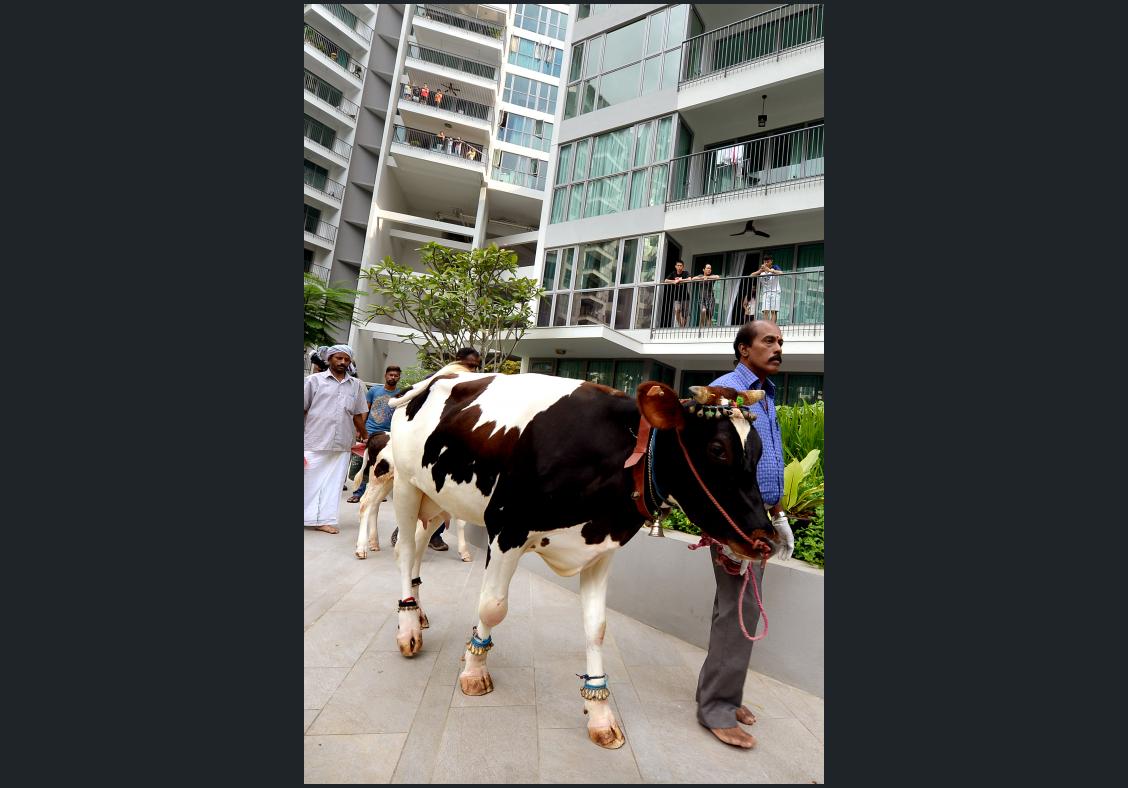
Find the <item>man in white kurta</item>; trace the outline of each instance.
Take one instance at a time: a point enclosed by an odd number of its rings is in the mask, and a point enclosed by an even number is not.
[[[341,492],[347,470],[350,451],[355,441],[364,442],[368,439],[364,421],[368,411],[364,383],[346,373],[354,355],[348,345],[336,345],[327,349],[325,359],[329,366],[328,371],[312,374],[304,380],[304,455],[305,459],[304,482],[304,526],[333,534],[339,533],[337,526]]]

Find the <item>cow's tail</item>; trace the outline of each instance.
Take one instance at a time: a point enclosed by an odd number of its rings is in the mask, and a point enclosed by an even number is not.
[[[365,472],[368,466],[368,450],[366,445],[362,458],[362,462],[358,471],[353,478],[354,485],[359,486],[363,480]]]

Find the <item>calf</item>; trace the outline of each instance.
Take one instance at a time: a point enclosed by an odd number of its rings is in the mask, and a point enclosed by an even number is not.
[[[494,689],[486,664],[493,629],[506,617],[508,585],[522,554],[535,551],[560,576],[579,574],[587,657],[583,689],[589,736],[599,746],[618,749],[626,741],[611,711],[601,652],[606,627],[605,608],[608,573],[614,551],[628,542],[665,500],[672,500],[707,534],[745,557],[769,556],[776,537],[760,496],[754,471],[762,446],[750,422],[763,392],[695,386],[696,401],[680,402],[672,389],[653,380],[639,385],[637,400],[606,386],[537,374],[505,375],[468,373],[449,366],[393,401],[394,507],[401,528],[443,510],[487,529],[489,546],[476,626],[468,644],[459,684],[464,695],[482,695]],[[398,556],[402,591],[396,640],[402,655],[411,657],[422,648],[422,626],[412,584],[415,553],[423,543],[407,540]]]

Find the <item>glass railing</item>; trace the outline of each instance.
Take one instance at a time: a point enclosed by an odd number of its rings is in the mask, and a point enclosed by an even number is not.
[[[753,188],[762,188],[794,180],[822,176],[824,172],[824,125],[820,124],[678,158],[671,161],[666,204],[689,200],[710,199],[722,194]]]
[[[372,42],[373,29],[345,8],[340,4],[319,4],[337,18],[344,22],[346,26],[358,33],[361,38],[368,42]]]
[[[498,70],[495,66],[482,62],[456,56],[415,44],[409,44],[409,56],[433,64],[461,71],[465,73],[497,81]]]
[[[305,220],[304,225],[304,231],[322,238],[331,242],[335,240],[337,232],[337,227],[321,220],[314,220],[312,217]]]
[[[446,94],[436,103],[434,92],[425,100],[413,93],[411,86],[405,85],[401,97],[401,101],[410,102],[481,120],[492,121],[493,113],[491,107],[478,103]]]
[[[359,111],[359,106],[353,102],[344,98],[338,89],[323,80],[309,73],[304,73],[304,89],[318,98],[349,117],[355,120]]]
[[[433,152],[464,159],[481,164],[483,159],[483,147],[457,138],[442,136],[429,132],[399,125],[395,125],[392,141],[404,144],[427,151]]]
[[[475,33],[499,40],[502,38],[503,30],[501,26],[484,20],[476,19],[445,9],[430,5],[416,4],[415,15],[419,17],[432,19],[434,21],[453,26]]]
[[[306,23],[304,29],[304,40],[323,54],[345,73],[355,80],[362,81],[363,77],[363,70],[360,64],[354,60],[348,51]]]
[[[694,80],[791,49],[807,45],[824,38],[824,4],[793,4],[779,7],[688,39],[682,45],[679,85]]]
[[[315,173],[311,173],[307,170],[304,175],[304,183],[311,188],[321,192],[338,201],[342,200],[345,188],[344,184],[324,177],[320,177]]]
[[[494,166],[490,175],[496,181],[524,187],[537,190],[544,191],[546,183],[546,173],[533,174]]]
[[[691,280],[679,283],[662,283],[657,286],[657,304],[651,314],[651,335],[666,337],[728,337],[734,329],[753,319],[774,319],[781,328],[796,327],[800,332],[820,330],[824,323],[825,289],[824,270],[820,268],[791,272],[778,272],[772,276],[747,276]]]

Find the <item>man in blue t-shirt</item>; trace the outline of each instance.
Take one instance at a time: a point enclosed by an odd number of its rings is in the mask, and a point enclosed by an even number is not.
[[[370,436],[378,432],[390,433],[391,421],[394,410],[389,404],[389,400],[405,393],[397,387],[401,376],[401,368],[396,365],[389,365],[385,372],[385,383],[382,389],[374,386],[366,394],[369,410],[365,428]],[[346,501],[350,503],[358,503],[366,490],[367,482],[366,477],[353,494]]]

